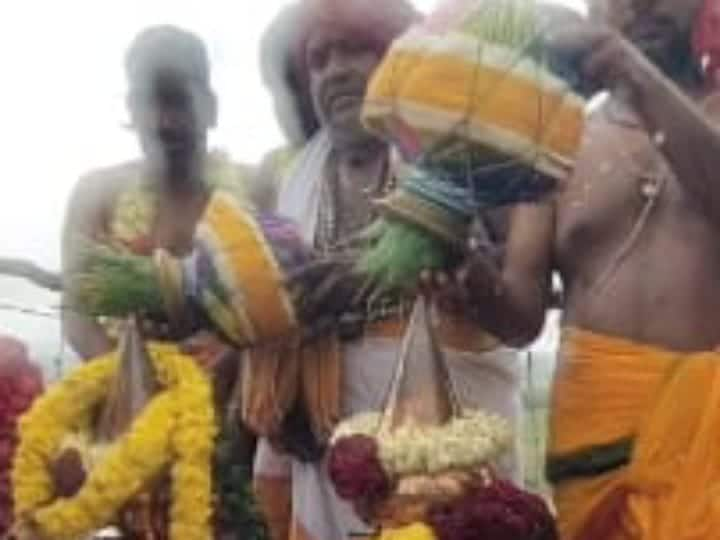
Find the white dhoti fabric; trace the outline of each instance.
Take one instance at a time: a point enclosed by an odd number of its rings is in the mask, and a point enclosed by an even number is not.
[[[349,505],[337,497],[327,473],[325,462],[304,463],[275,451],[266,440],[260,440],[255,465],[256,485],[264,481],[276,482],[286,480],[290,482],[290,510],[292,523],[287,533],[294,540],[347,540],[349,536],[368,534],[367,526],[355,514]],[[471,353],[444,348],[449,369],[462,406],[496,413],[510,420],[520,435],[522,409],[520,388],[522,372],[519,354],[515,350],[499,348],[483,353]],[[382,410],[399,356],[402,339],[381,337],[366,337],[344,347],[343,363],[342,412],[345,418],[364,412]],[[299,221],[306,241],[313,242],[319,202],[319,188],[329,150],[327,137],[322,133],[308,145],[281,190],[278,211]],[[500,474],[517,481],[522,482],[519,435],[514,449],[501,466]]]
[[[339,499],[333,489],[324,462],[307,464],[278,453],[263,439],[258,448],[255,471],[256,477],[287,478],[291,481],[291,505],[294,527],[301,529],[303,533],[292,535],[298,538],[309,538],[315,540],[346,540],[350,535],[367,532],[367,526],[356,517],[350,505]],[[520,386],[521,369],[519,356],[516,351],[503,348],[479,354],[448,350],[446,357],[462,405],[471,408],[479,408],[499,414],[511,420],[520,435],[522,409]],[[385,338],[368,338],[360,342],[346,347],[343,362],[343,415],[347,417],[363,412],[380,410],[383,406],[399,354],[400,340]],[[518,482],[523,481],[520,453],[520,439],[518,435],[514,450],[502,465],[500,473]]]

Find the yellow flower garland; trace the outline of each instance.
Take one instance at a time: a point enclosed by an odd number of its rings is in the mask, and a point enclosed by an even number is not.
[[[378,540],[437,540],[437,539],[432,529],[428,525],[418,522],[405,527],[396,529],[384,529],[380,534]]]
[[[57,454],[65,436],[85,423],[94,407],[102,400],[118,365],[118,355],[112,352],[79,368],[41,397],[20,422],[20,441],[12,473],[15,507],[18,522],[35,528],[45,537],[58,540],[79,538],[109,524],[122,507],[169,465],[172,478],[172,499],[170,537],[174,540],[207,540],[211,538],[211,459],[216,431],[210,384],[192,358],[180,353],[176,346],[154,343],[149,350],[158,379],[164,390],[155,397],[136,420],[127,434],[107,448],[104,458],[91,472],[81,490],[72,498],[55,500],[49,466]]]

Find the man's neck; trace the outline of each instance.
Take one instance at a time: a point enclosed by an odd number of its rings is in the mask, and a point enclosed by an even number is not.
[[[372,137],[368,137],[362,140],[357,140],[351,143],[339,144],[333,145],[333,153],[338,163],[354,164],[359,165],[377,160],[385,157],[387,153],[387,145],[379,139]]]
[[[341,185],[346,182],[350,182],[357,187],[360,187],[368,193],[373,193],[382,188],[384,183],[384,173],[386,166],[388,151],[387,145],[377,140],[371,144],[360,146],[348,147],[334,152],[334,162],[336,169],[336,173],[341,181]]]
[[[167,166],[164,164],[148,164],[148,178],[153,187],[165,196],[181,198],[193,196],[201,192],[204,192],[206,187],[206,181],[205,177],[206,173],[206,156],[202,155],[192,159],[190,163],[177,167]]]

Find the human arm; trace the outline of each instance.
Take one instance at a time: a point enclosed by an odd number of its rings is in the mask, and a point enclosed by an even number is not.
[[[521,346],[530,342],[540,333],[551,298],[551,275],[555,209],[551,202],[518,205],[512,210],[508,235],[502,263],[481,249],[475,250],[457,274],[456,281],[466,304],[477,322],[484,328],[507,344]]]
[[[567,50],[573,50],[582,58],[581,68],[586,76],[628,101],[641,118],[649,135],[663,153],[679,182],[694,202],[713,219],[720,221],[720,184],[716,180],[717,172],[720,168],[720,131],[713,123],[679,86],[665,75],[636,47],[614,30],[598,24],[580,23],[555,32],[550,42],[551,46]]]
[[[93,318],[82,313],[77,304],[74,275],[82,270],[83,262],[82,250],[89,240],[96,237],[102,228],[103,211],[108,194],[102,187],[102,179],[93,177],[85,177],[78,182],[71,196],[67,209],[62,235],[62,275],[63,285],[62,306],[62,326],[63,334],[73,348],[83,359],[87,360],[108,352],[114,345],[101,325]]]
[[[0,275],[5,275],[25,279],[42,288],[52,291],[60,291],[62,288],[62,280],[60,275],[54,272],[45,269],[28,260],[22,259],[0,257]]]

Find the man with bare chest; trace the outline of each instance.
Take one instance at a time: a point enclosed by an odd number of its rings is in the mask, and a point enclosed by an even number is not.
[[[129,88],[127,101],[133,128],[136,132],[143,154],[143,160],[92,172],[78,182],[68,207],[63,239],[63,268],[65,291],[63,325],[64,332],[74,349],[86,360],[113,349],[113,340],[105,327],[95,320],[73,311],[72,274],[82,269],[83,249],[89,239],[99,240],[147,256],[156,248],[163,248],[175,255],[183,255],[190,251],[196,225],[204,210],[212,188],[220,186],[232,189],[238,188],[240,171],[219,154],[207,151],[207,132],[215,125],[217,106],[210,84],[209,62],[204,43],[193,34],[174,27],[162,26],[147,29],[137,36],[127,52],[125,65]]]
[[[150,256],[160,247],[178,257],[191,253],[196,227],[215,188],[235,192],[242,192],[243,171],[222,155],[208,150],[207,134],[216,122],[216,99],[210,86],[210,65],[205,45],[197,36],[175,27],[161,26],[146,29],[135,38],[126,54],[125,67],[129,90],[127,100],[132,126],[137,135],[143,155],[141,160],[92,172],[78,182],[68,207],[63,238],[63,269],[64,291],[63,333],[82,359],[89,361],[114,349],[120,321],[100,321],[73,310],[75,292],[73,274],[83,270],[85,249],[89,241],[98,241],[139,255]],[[238,362],[233,350],[212,332],[192,333],[193,329],[154,324],[144,332],[146,338],[181,341],[184,352],[190,354],[211,373],[220,434],[215,443],[213,490],[217,503],[212,517],[217,537],[230,538],[254,534],[255,521],[242,521],[250,511],[233,502],[248,488],[236,471],[244,469],[249,473],[255,440],[227,411],[227,402],[237,376]],[[141,512],[125,513],[121,519],[124,532],[140,530],[143,536],[166,535],[166,484],[162,484],[151,496],[152,528],[144,520],[145,505],[140,505]],[[134,388],[147,381],[137,381],[139,371],[126,370],[128,387]],[[116,400],[130,399],[128,391]]]
[[[561,275],[565,296],[562,343],[552,402],[548,476],[553,483],[562,539],[572,540],[613,539],[715,539],[720,528],[720,513],[710,497],[720,483],[720,357],[715,351],[720,341],[717,315],[720,311],[720,184],[716,181],[720,165],[720,98],[702,83],[702,59],[693,56],[690,35],[703,6],[700,0],[657,0],[653,2],[600,0],[590,2],[595,22],[574,25],[555,33],[550,43],[579,59],[585,77],[611,92],[609,100],[589,117],[584,142],[568,187],[552,201],[515,208],[505,260],[499,269],[478,253],[458,276],[468,295],[475,297],[482,322],[509,343],[526,344],[541,330],[548,301],[548,284],[553,271]]]

